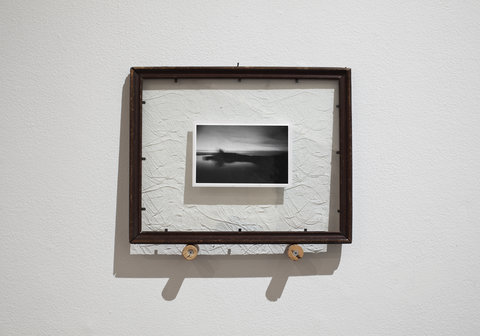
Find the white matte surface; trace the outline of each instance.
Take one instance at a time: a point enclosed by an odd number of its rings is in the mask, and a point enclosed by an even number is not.
[[[2,72],[0,96],[0,192],[0,335],[9,335],[243,335],[390,335],[476,336],[480,327],[480,264],[480,155],[480,109],[478,95],[480,88],[480,5],[478,1],[292,1],[275,2],[253,1],[164,2],[152,1],[18,1],[0,1],[0,40]],[[128,68],[134,65],[233,65],[346,66],[353,68],[353,218],[354,226],[353,245],[329,248],[328,252],[308,256],[296,264],[281,256],[200,257],[191,263],[178,257],[128,255]]]

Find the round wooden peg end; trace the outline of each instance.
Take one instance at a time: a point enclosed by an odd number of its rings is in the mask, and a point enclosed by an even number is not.
[[[187,260],[192,260],[196,258],[198,254],[198,247],[194,245],[186,245],[182,251],[182,253],[183,257]]]
[[[302,248],[298,245],[290,245],[288,248],[287,252],[288,256],[291,260],[296,261],[302,258],[304,254],[304,252]]]

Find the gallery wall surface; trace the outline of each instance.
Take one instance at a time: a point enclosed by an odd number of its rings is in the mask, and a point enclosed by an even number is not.
[[[0,257],[0,335],[218,335],[322,334],[329,335],[475,335],[479,328],[480,254],[480,205],[480,120],[478,96],[480,89],[480,4],[475,1],[395,1],[297,2],[217,1],[203,2],[111,1],[106,2],[4,1],[0,4],[1,102]],[[352,68],[353,152],[353,245],[329,246],[328,252],[307,256],[295,263],[282,256],[202,256],[190,263],[179,256],[131,255],[128,240],[128,77],[130,66],[233,66],[238,62],[244,66],[327,66]]]

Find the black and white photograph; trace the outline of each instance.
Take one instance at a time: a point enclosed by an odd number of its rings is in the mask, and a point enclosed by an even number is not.
[[[291,150],[289,144],[289,126],[285,124],[253,124],[249,125],[243,124],[196,124],[194,128],[193,169],[193,187],[200,187],[204,186],[209,187],[215,186],[224,187],[232,186],[251,187],[283,187],[289,185],[290,175],[290,164]]]

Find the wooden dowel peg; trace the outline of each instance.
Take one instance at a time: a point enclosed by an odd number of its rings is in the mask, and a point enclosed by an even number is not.
[[[198,247],[194,245],[186,245],[182,251],[182,253],[183,257],[187,260],[192,260],[196,258],[198,254]]]
[[[288,256],[291,260],[296,261],[302,258],[304,254],[304,252],[302,248],[298,245],[294,244],[295,245],[290,245],[287,250],[287,252]]]

